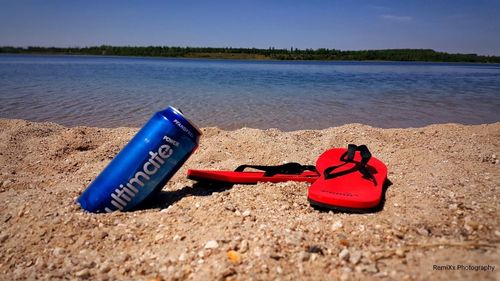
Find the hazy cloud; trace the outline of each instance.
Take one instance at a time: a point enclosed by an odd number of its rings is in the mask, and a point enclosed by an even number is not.
[[[386,6],[374,5],[367,5],[366,7],[370,9],[376,10],[378,11],[382,11],[380,12],[384,11],[385,12],[390,11],[393,9],[391,8]]]
[[[380,18],[385,20],[401,22],[409,22],[413,20],[413,17],[409,16],[404,16],[388,14],[383,14],[385,15],[381,15]]]

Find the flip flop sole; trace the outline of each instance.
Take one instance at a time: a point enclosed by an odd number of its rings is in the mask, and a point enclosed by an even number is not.
[[[335,211],[353,213],[369,213],[374,212],[380,209],[380,204],[374,207],[370,208],[363,209],[357,208],[351,208],[336,206],[315,201],[308,198],[308,201],[312,207],[313,206],[322,209]]]
[[[202,170],[196,170],[190,169],[188,172],[188,179],[199,181],[220,182],[236,184],[254,184],[258,182],[271,182],[273,183],[290,181],[307,182],[312,183],[318,179],[319,177],[317,173],[309,171],[305,171],[298,175],[282,174],[278,174],[271,176],[264,176],[264,172],[244,172],[224,171]]]

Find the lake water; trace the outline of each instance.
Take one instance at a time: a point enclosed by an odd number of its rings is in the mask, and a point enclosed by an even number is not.
[[[129,126],[140,127],[155,112],[169,105],[179,108],[200,127],[213,126],[229,129],[244,127],[265,128],[278,128],[283,130],[312,129],[323,128],[350,123],[361,123],[381,127],[413,127],[436,123],[480,124],[500,121],[500,65],[472,64],[380,62],[264,61],[144,58],[124,57],[0,55],[0,117],[54,122],[70,126],[83,125],[105,127]]]

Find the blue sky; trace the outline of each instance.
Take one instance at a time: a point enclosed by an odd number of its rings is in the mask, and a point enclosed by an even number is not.
[[[71,1],[67,0],[0,0],[0,45],[23,46],[91,46],[104,44],[115,45],[155,45],[184,46],[282,48],[331,48],[347,50],[397,48],[430,48],[440,51],[500,55],[500,0],[418,0],[412,1],[398,0],[390,1],[378,0],[322,1],[318,0],[300,1],[262,1],[216,0],[208,1],[98,0]]]

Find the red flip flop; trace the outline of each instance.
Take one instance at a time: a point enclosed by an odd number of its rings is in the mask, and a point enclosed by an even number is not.
[[[283,165],[273,166],[249,165],[241,165],[233,171],[200,170],[188,169],[188,179],[205,182],[217,182],[235,184],[255,184],[258,182],[270,182],[274,183],[290,181],[307,182],[311,183],[315,181],[319,178],[319,174],[314,166],[310,165],[302,165],[298,163],[288,163]],[[243,172],[247,168],[251,168],[263,171],[265,172]]]
[[[373,157],[365,145],[357,146],[349,143],[348,149],[340,148],[331,149],[323,153],[317,161],[316,167],[321,176],[309,187],[308,194],[308,201],[313,205],[325,208],[335,209],[352,212],[369,212],[376,208],[381,202],[383,190],[383,186],[387,178],[387,168],[385,164],[379,160]]]

